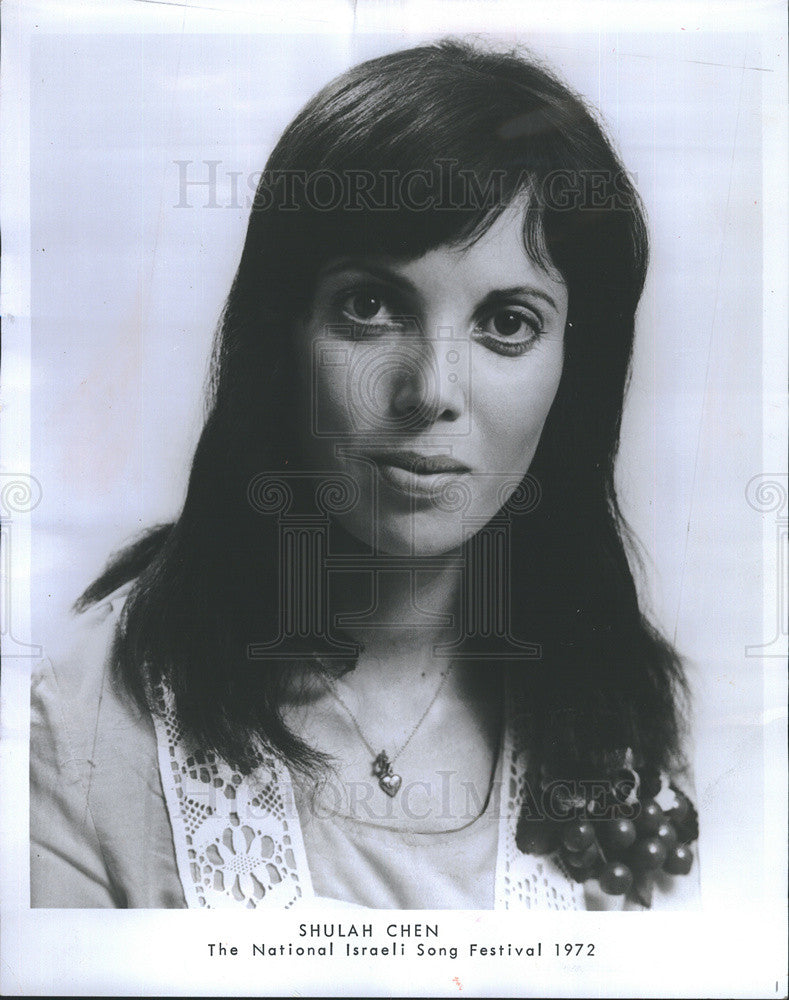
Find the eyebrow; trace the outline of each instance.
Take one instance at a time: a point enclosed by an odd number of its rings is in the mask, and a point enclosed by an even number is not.
[[[410,280],[393,271],[389,267],[354,258],[340,258],[322,268],[319,273],[319,278],[325,278],[344,271],[358,271],[369,275],[379,281],[392,285],[413,296],[418,296],[418,289]],[[531,285],[520,285],[492,290],[485,295],[478,308],[489,306],[498,302],[520,296],[538,298],[544,301],[558,314],[559,310],[553,296],[541,289]]]
[[[384,265],[377,265],[359,259],[349,258],[341,258],[322,268],[319,273],[319,278],[325,278],[344,271],[357,271],[370,276],[384,283],[392,285],[413,296],[418,296],[418,289],[410,280],[394,272]]]
[[[527,285],[493,290],[486,295],[480,304],[480,307],[492,305],[503,300],[507,300],[518,297],[536,297],[546,302],[555,312],[559,312],[558,306],[552,296],[546,292],[534,286]]]

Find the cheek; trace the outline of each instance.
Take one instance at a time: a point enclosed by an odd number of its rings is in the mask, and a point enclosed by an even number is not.
[[[314,426],[319,430],[346,424],[349,420],[349,403],[346,378],[341,359],[336,364],[331,365],[316,366],[311,388],[311,404],[310,409]]]
[[[495,471],[511,473],[525,473],[536,449],[544,425],[557,391],[562,371],[562,358],[554,353],[522,372],[493,371],[476,380],[474,401],[475,421],[480,431],[481,442],[489,467],[496,466]]]
[[[312,452],[322,454],[332,450],[333,444],[338,443],[352,434],[358,422],[352,389],[352,350],[348,346],[327,341],[313,343],[306,374],[305,427]]]
[[[416,379],[420,371],[417,353],[412,345],[402,343],[395,338],[387,339],[379,337],[375,343],[345,343],[329,340],[325,345],[317,344],[314,349],[311,407],[313,425],[319,433],[340,437],[401,430],[392,412],[392,403],[397,386],[404,378]]]

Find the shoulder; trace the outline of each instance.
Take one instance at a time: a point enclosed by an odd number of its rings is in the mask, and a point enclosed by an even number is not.
[[[122,608],[130,589],[128,584],[99,604],[64,622],[57,640],[47,650],[47,656],[33,673],[31,691],[31,741],[33,753],[46,747],[64,762],[90,761],[100,732],[119,725],[124,729],[141,725],[143,714],[118,686],[113,676],[111,657],[114,635]]]
[[[36,672],[32,686],[30,765],[31,906],[182,906],[183,902],[172,852],[172,841],[161,788],[156,735],[150,713],[140,708],[115,682],[112,666],[113,638],[129,588],[65,623],[57,644]]]
[[[33,675],[34,686],[41,682],[55,666],[58,675],[64,685],[81,687],[88,681],[90,673],[98,673],[103,667],[119,616],[129,590],[127,585],[99,604],[81,613],[71,613],[58,623],[58,632],[56,637],[48,646],[45,659]]]

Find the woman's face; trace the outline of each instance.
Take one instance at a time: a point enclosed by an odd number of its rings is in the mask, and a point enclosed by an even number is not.
[[[310,313],[302,331],[310,395],[310,426],[306,429],[307,453],[316,470],[342,473],[352,478],[359,493],[354,505],[336,516],[354,537],[388,554],[431,555],[449,552],[486,524],[509,498],[530,465],[561,377],[568,294],[560,275],[542,270],[524,251],[521,208],[510,207],[477,243],[466,249],[443,245],[411,261],[374,257],[333,258],[320,270]]]

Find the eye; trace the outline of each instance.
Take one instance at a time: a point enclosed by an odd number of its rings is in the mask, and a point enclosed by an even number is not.
[[[522,307],[511,306],[498,308],[480,321],[477,327],[477,339],[491,349],[505,355],[516,356],[525,353],[543,332],[541,320],[533,313]]]
[[[513,310],[499,310],[493,317],[492,321],[493,327],[496,333],[509,338],[514,336],[522,332],[525,322],[525,317]]]
[[[344,317],[361,326],[390,326],[397,325],[397,319],[395,313],[395,305],[384,291],[375,288],[365,287],[344,290],[338,294],[336,299],[339,311]]]
[[[350,315],[362,320],[369,320],[375,317],[381,310],[383,305],[382,300],[379,296],[371,292],[358,292],[351,295],[347,301],[346,310]]]

